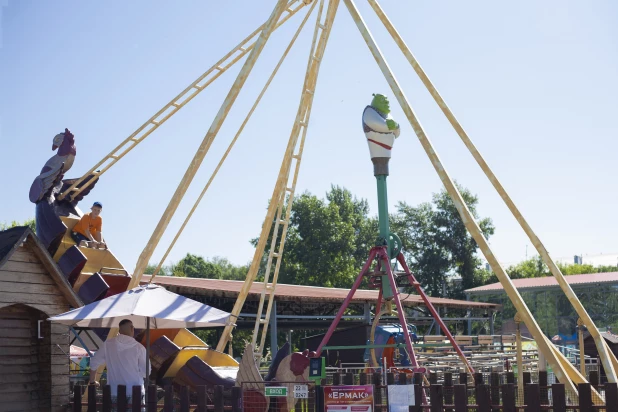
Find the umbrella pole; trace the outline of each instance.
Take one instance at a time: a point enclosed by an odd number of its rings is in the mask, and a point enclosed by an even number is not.
[[[150,352],[150,317],[147,318],[146,331],[146,347],[147,351],[146,360],[146,370],[145,387],[146,391],[150,382],[149,381],[149,370],[150,358],[149,360]]]

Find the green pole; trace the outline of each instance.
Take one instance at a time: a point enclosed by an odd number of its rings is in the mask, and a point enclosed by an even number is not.
[[[386,180],[388,175],[385,174],[375,175],[377,184],[378,200],[379,233],[379,244],[386,244],[390,265],[391,248],[389,240],[390,233],[389,224],[388,205],[387,188],[387,184]],[[384,299],[388,300],[394,296],[390,283],[384,276],[382,279],[382,294]]]

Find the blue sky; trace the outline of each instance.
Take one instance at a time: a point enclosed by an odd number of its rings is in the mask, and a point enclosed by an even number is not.
[[[617,174],[618,44],[618,4],[610,1],[409,1],[382,0],[382,6],[552,255],[618,253],[615,178]],[[0,172],[4,178],[0,221],[21,220],[34,216],[34,206],[27,199],[32,180],[49,157],[52,137],[67,127],[75,133],[78,154],[70,176],[81,175],[266,19],[275,1],[182,1],[142,0],[109,2],[5,0],[1,5],[0,92]],[[174,262],[190,251],[207,257],[224,256],[236,263],[247,263],[254,253],[248,239],[258,235],[297,108],[314,22],[312,17],[169,259]],[[373,213],[377,213],[374,178],[360,121],[361,111],[376,91],[393,96],[345,8],[341,4],[320,73],[298,186],[322,197],[332,184],[342,185],[369,201]],[[96,189],[81,205],[83,209],[94,200],[103,202],[104,234],[118,258],[131,270],[239,70],[240,63],[226,73],[103,176]],[[364,0],[356,1],[450,174],[480,197],[480,215],[493,218],[497,230],[490,243],[501,262],[517,262],[534,249]],[[272,35],[154,256],[160,257],[198,195],[303,17],[302,11]],[[428,200],[442,186],[401,110],[394,106],[393,115],[403,126],[394,150],[389,185],[390,207],[402,200],[414,205]]]

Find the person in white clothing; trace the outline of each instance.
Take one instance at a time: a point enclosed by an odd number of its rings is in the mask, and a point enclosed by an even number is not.
[[[96,381],[96,371],[102,365],[107,365],[107,382],[111,387],[111,393],[113,398],[117,398],[117,389],[118,385],[125,385],[127,392],[127,398],[131,397],[132,386],[142,386],[142,398],[144,395],[144,380],[148,375],[150,371],[146,372],[146,349],[138,342],[133,338],[134,334],[134,328],[132,322],[127,319],[123,319],[119,324],[119,335],[104,342],[103,345],[90,360],[90,384],[99,385]]]

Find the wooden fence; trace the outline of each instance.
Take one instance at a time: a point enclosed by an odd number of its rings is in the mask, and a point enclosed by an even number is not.
[[[572,411],[587,412],[597,411],[618,412],[618,387],[616,383],[607,383],[603,385],[578,384],[579,396],[568,392],[563,384],[529,383],[529,375],[524,381],[524,389],[515,386],[513,373],[506,374],[506,383],[502,383],[499,374],[491,374],[489,381],[480,373],[475,374],[472,382],[468,382],[466,373],[460,375],[458,384],[454,384],[451,373],[444,374],[439,384],[436,374],[429,375],[429,383],[419,374],[387,374],[385,383],[381,373],[366,374],[341,373],[333,376],[332,382],[322,382],[329,385],[374,385],[375,412],[388,412],[388,385],[414,384],[415,404],[409,407],[409,412],[467,412],[472,409],[478,412],[509,412],[524,411],[537,412],[549,410],[556,412]],[[144,403],[142,403],[141,387],[132,387],[131,400],[127,401],[126,387],[119,385],[116,405],[112,406],[111,387],[105,385],[102,395],[97,396],[95,386],[88,386],[88,401],[82,402],[82,386],[75,387],[72,405],[72,411],[111,411],[113,406],[119,411],[124,411],[128,408],[135,412],[143,408],[149,412],[161,411],[168,412],[175,411],[186,412],[190,411],[243,412],[242,389],[238,387],[225,391],[221,385],[208,390],[203,386],[191,393],[188,387],[173,388],[170,384],[162,391],[152,384],[147,389]],[[324,412],[311,405],[305,412]],[[546,379],[546,374],[540,373],[540,380]],[[598,396],[592,388],[602,395]],[[255,412],[256,408],[248,408]]]
[[[112,404],[111,386],[107,385],[103,387],[102,396],[98,396],[96,387],[91,385],[87,387],[87,401],[83,402],[83,391],[81,385],[75,385],[71,406],[71,411],[76,412],[86,410],[90,412],[110,412],[114,410],[124,412],[128,410],[139,411],[143,408],[148,412],[156,412],[160,411],[169,412],[179,411],[184,412],[194,411],[199,412],[213,411],[218,412],[230,411],[235,412],[241,412],[241,387],[231,387],[231,396],[225,396],[223,386],[215,386],[213,391],[208,394],[206,386],[199,386],[196,393],[190,393],[189,387],[185,386],[180,387],[177,393],[170,384],[164,388],[163,400],[162,405],[159,399],[159,388],[155,385],[151,385],[147,388],[145,399],[142,399],[141,386],[133,386],[131,394],[127,394],[127,388],[123,385],[118,386],[118,394],[115,405]]]

